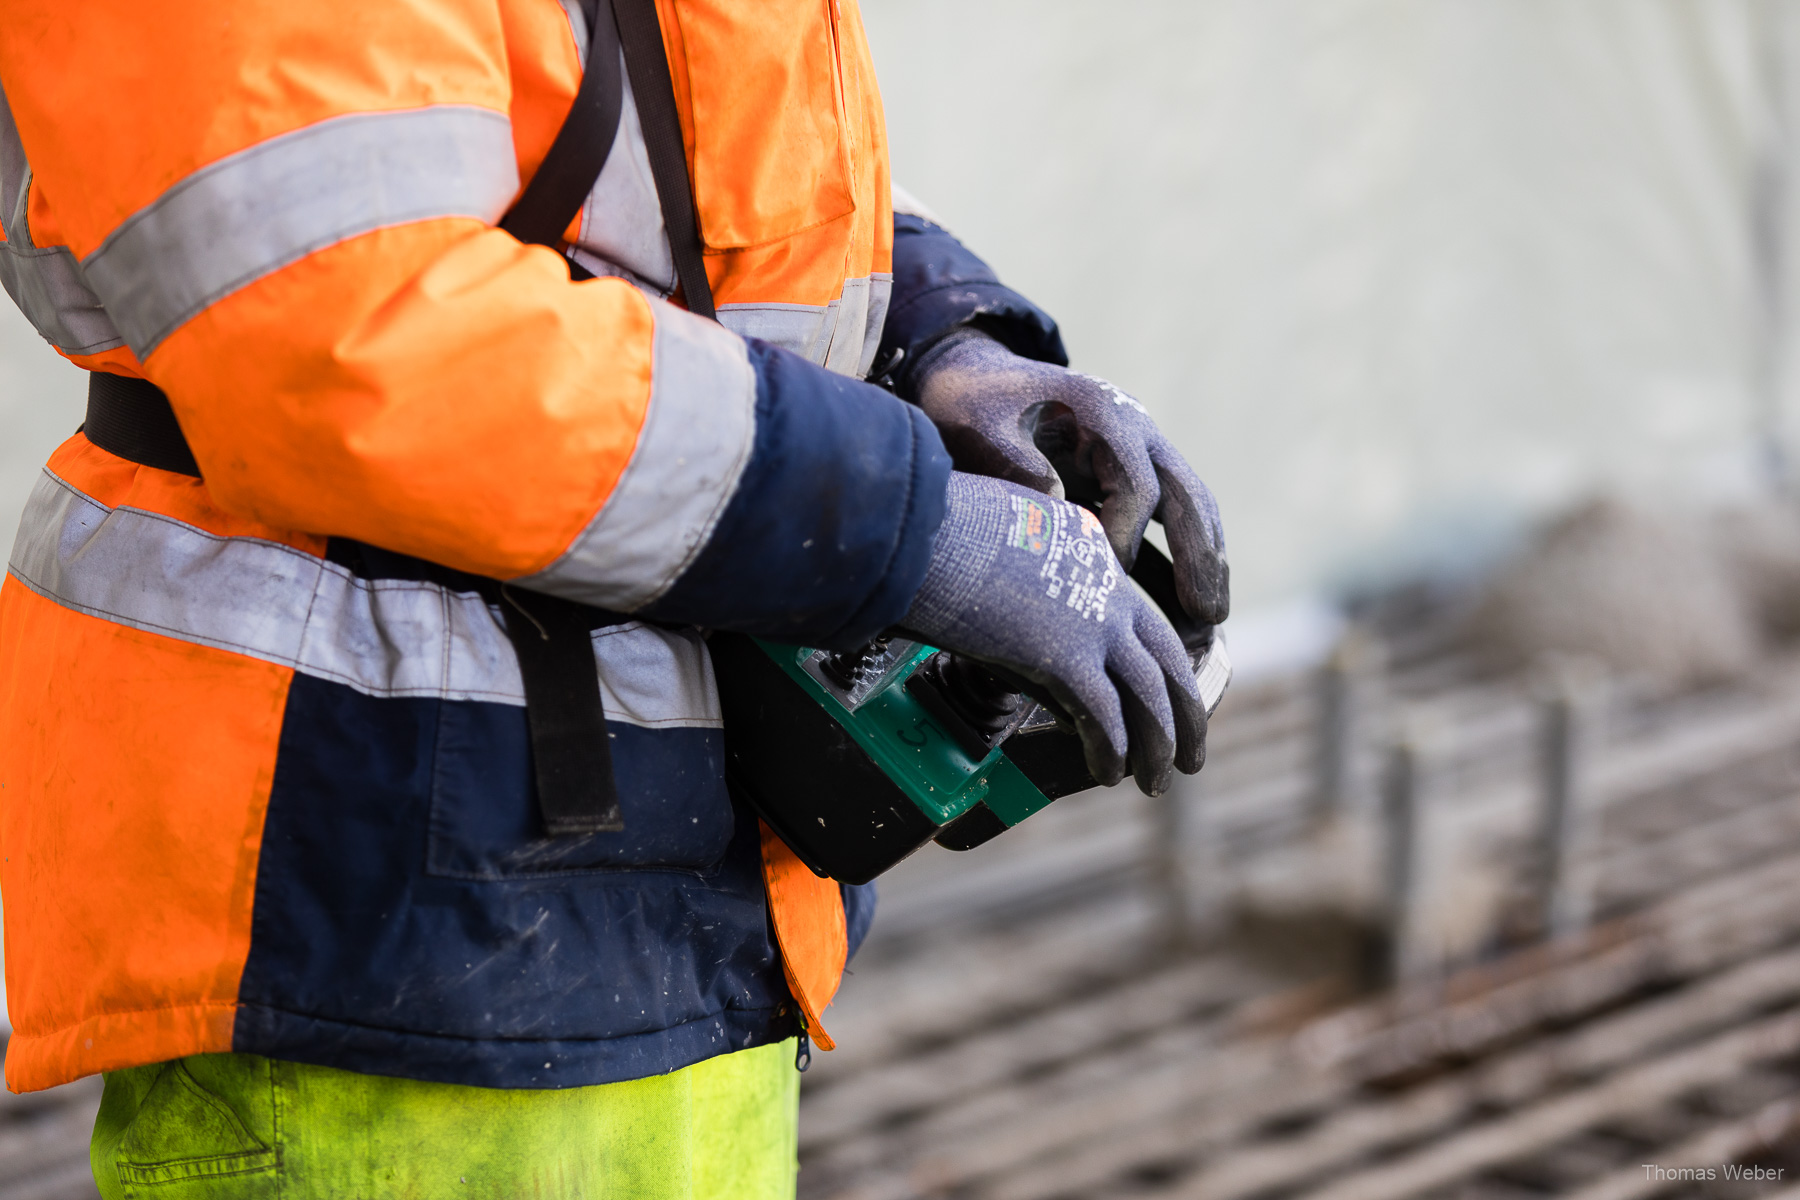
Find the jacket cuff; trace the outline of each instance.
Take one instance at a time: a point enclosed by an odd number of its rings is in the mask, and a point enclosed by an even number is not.
[[[990,267],[943,228],[916,215],[896,213],[894,220],[893,294],[877,362],[890,364],[896,393],[909,400],[916,394],[909,369],[932,343],[958,327],[974,324],[1020,356],[1065,367],[1068,360],[1056,322],[1039,307],[1001,283]]]
[[[836,374],[758,339],[748,338],[748,356],[756,377],[755,430],[751,455],[724,510],[693,561],[662,595],[637,611],[650,618],[738,631],[825,648],[853,649],[901,619],[922,583],[944,507],[951,463],[935,428],[922,413],[872,385]]]

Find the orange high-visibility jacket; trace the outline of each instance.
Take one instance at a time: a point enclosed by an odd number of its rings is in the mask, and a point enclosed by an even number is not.
[[[77,434],[56,451],[32,495],[0,594],[0,872],[12,1037],[5,1073],[15,1091],[196,1052],[237,1049],[373,1072],[496,1086],[567,1086],[643,1076],[792,1034],[800,1012],[815,1031],[844,964],[847,922],[837,886],[809,874],[725,793],[716,693],[699,625],[851,645],[900,618],[924,573],[949,464],[928,421],[862,378],[875,362],[984,313],[1027,351],[1056,357],[1054,327],[932,224],[902,216],[900,234],[930,248],[895,292],[893,211],[879,98],[855,0],[657,0],[719,325],[671,305],[672,260],[630,90],[612,156],[568,236],[567,254],[600,277],[572,283],[564,258],[493,227],[547,151],[581,81],[590,0],[419,0],[381,4],[22,2],[0,30],[0,281],[49,342],[84,368],[147,378],[168,394],[205,481],[117,459]],[[594,633],[625,831],[548,839],[536,825],[519,668],[476,576],[638,616]]]

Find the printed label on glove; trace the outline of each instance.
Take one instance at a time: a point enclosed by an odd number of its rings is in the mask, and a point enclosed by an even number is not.
[[[1103,622],[1107,600],[1122,576],[1099,519],[1089,510],[1062,505],[1047,505],[1015,495],[1011,500],[1015,519],[1008,541],[1012,547],[1045,558],[1038,575],[1046,582],[1046,595],[1051,598],[1065,597],[1064,603],[1082,617]],[[1078,514],[1078,528],[1071,528],[1071,514]]]

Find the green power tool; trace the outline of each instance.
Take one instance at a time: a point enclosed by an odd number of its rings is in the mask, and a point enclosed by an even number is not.
[[[866,883],[932,839],[951,850],[972,850],[1060,798],[1098,785],[1086,767],[1080,740],[1049,698],[1032,699],[984,664],[901,637],[883,637],[853,651],[835,652],[766,641],[738,634],[714,633],[709,641],[723,709],[728,780],[815,873],[849,884]],[[1185,617],[1176,598],[1172,566],[1156,547],[1145,543],[1130,575],[1166,613],[1187,647],[1208,716],[1216,709],[1232,674],[1222,637]]]

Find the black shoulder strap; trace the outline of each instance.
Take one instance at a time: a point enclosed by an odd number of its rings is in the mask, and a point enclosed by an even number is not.
[[[677,274],[689,312],[716,320],[714,301],[705,268],[684,143],[655,0],[612,0],[648,155]]]
[[[595,4],[587,67],[570,112],[536,174],[500,224],[520,240],[555,247],[594,187],[614,144],[621,116],[623,83],[618,66],[622,45],[675,268],[689,310],[708,319],[717,319],[705,269],[678,113],[654,0],[600,0]],[[554,836],[624,829],[589,632],[595,626],[591,609],[540,593],[504,588],[506,630],[520,662],[541,815],[547,832]],[[570,271],[578,276],[586,274],[571,259]]]
[[[622,80],[617,66],[622,45],[678,281],[689,310],[712,320],[717,316],[704,261],[683,138],[655,0],[600,0],[595,9],[587,67],[571,110],[541,165],[499,226],[524,242],[555,247],[593,189],[615,141],[622,108]]]
[[[500,227],[524,242],[555,247],[590,194],[610,154],[620,121],[623,87],[619,63],[619,39],[609,3],[596,4],[585,71],[569,113],[535,175],[500,222]]]
[[[522,241],[556,247],[593,189],[616,140],[622,108],[621,44],[634,95],[677,275],[690,311],[710,319],[716,316],[703,259],[680,124],[654,0],[600,0],[594,6],[587,67],[571,110],[536,174],[499,225]],[[504,588],[506,630],[520,662],[541,816],[551,836],[621,830],[624,826],[614,775],[591,642],[592,610],[540,593]],[[585,274],[571,261],[571,273]]]
[[[540,814],[547,834],[560,837],[624,829],[590,632],[595,611],[556,597],[502,586],[504,625],[520,664]],[[499,226],[526,243],[558,247],[569,225],[588,198],[610,154],[619,128],[623,92],[619,37],[611,6],[603,0],[592,8],[590,42],[584,74],[571,109],[538,170]],[[570,272],[585,275],[571,260]]]

